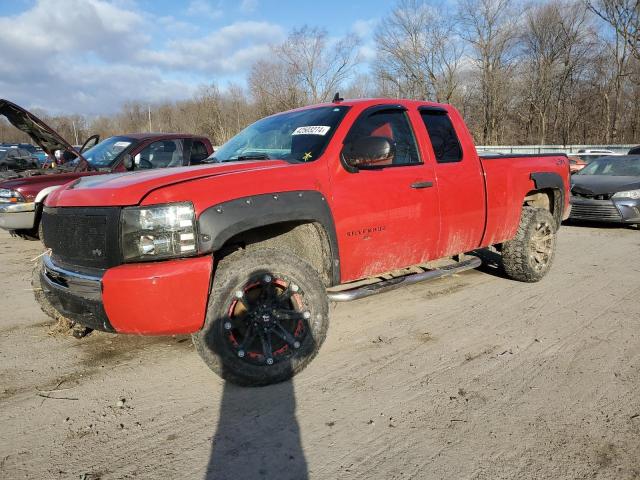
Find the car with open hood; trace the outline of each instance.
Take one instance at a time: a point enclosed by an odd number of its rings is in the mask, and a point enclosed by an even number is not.
[[[610,222],[624,224],[640,224],[640,155],[627,155],[625,156],[608,156],[594,160],[581,170],[572,176],[571,199],[572,206],[570,219],[585,221]]]
[[[0,100],[0,115],[4,115],[13,126],[30,135],[33,140],[51,158],[60,158],[54,154],[60,150],[68,161],[54,168],[32,170],[22,173],[13,173],[0,183],[0,227],[25,238],[38,238],[43,202],[51,192],[65,184],[82,177],[121,172],[136,172],[146,170],[193,165],[201,163],[214,151],[209,139],[199,135],[176,133],[137,133],[113,136],[100,142],[97,135],[92,136],[79,148],[72,145],[36,116],[19,106],[6,100]]]

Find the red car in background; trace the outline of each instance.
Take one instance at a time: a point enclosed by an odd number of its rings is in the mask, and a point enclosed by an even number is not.
[[[29,112],[6,100],[0,100],[0,112],[17,128],[28,134],[51,158],[56,158],[55,151],[63,151],[62,157],[74,159],[52,169],[31,170],[24,175],[13,173],[13,177],[0,182],[0,227],[24,238],[38,238],[42,208],[45,198],[60,186],[82,177],[102,174],[155,169],[199,164],[214,152],[209,138],[190,134],[138,133],[110,137],[99,143],[96,135],[90,137],[80,149],[76,149],[46,124]]]
[[[573,174],[583,169],[588,163],[580,158],[581,157],[573,156],[569,156],[566,158],[568,158],[570,166],[570,170],[571,174]]]

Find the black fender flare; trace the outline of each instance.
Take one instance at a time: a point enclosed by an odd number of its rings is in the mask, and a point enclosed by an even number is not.
[[[329,242],[332,271],[330,272],[332,284],[340,284],[340,265],[337,238],[334,220],[329,206],[324,195],[320,192],[312,190],[296,190],[298,191],[279,192],[242,197],[214,205],[204,210],[198,217],[199,253],[204,254],[217,251],[230,239],[236,235],[257,228],[287,222],[317,222],[324,228]]]
[[[558,192],[559,196],[558,202],[554,207],[553,215],[559,227],[563,218],[566,193],[565,190],[565,186],[562,178],[558,173],[552,172],[536,172],[530,174],[530,178],[534,183],[536,189],[541,190],[546,189]]]

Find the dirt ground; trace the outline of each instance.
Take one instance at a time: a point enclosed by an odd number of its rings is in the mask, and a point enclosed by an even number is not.
[[[36,307],[29,285],[31,261],[40,251],[39,245],[0,234],[0,479],[71,479],[172,478],[247,479],[497,479],[640,478],[640,230],[614,228],[575,226],[562,228],[556,262],[549,276],[538,284],[522,284],[502,278],[498,269],[487,267],[433,283],[420,284],[348,304],[333,306],[329,337],[315,361],[292,382],[251,390],[227,385],[207,369],[194,350],[189,337],[143,338],[96,333],[82,340],[49,334],[50,320]]]

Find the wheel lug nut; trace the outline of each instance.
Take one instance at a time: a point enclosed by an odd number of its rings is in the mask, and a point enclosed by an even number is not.
[[[235,293],[235,297],[239,299],[243,297],[244,296],[244,292],[240,290],[237,290]]]
[[[237,353],[238,357],[242,358],[246,355],[245,354],[244,350],[239,350]]]
[[[305,311],[304,313],[303,311],[303,317],[304,319],[308,319],[312,316],[311,315],[309,311]]]
[[[299,286],[295,284],[291,284],[290,289],[291,287],[292,292],[298,292],[299,290]]]
[[[300,347],[300,343],[301,342],[295,341],[293,345],[295,349],[301,348]]]
[[[273,358],[268,358],[267,357],[266,362],[268,365],[272,365],[274,363]]]
[[[230,322],[226,322],[224,323],[224,327],[226,330],[230,330],[232,326]]]

